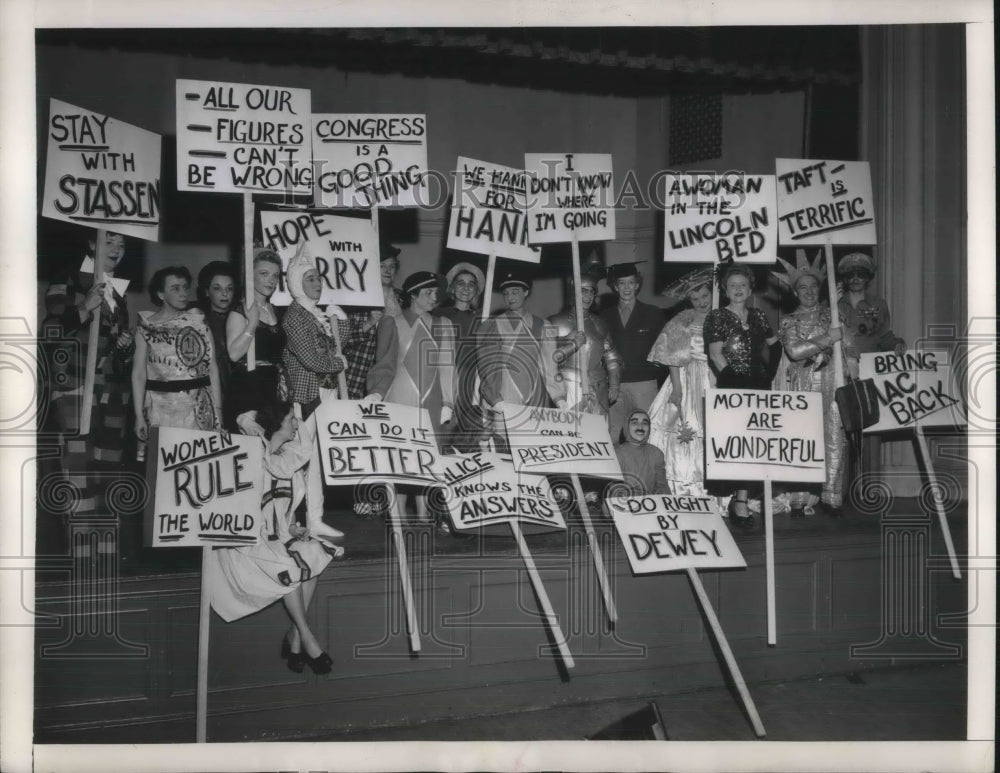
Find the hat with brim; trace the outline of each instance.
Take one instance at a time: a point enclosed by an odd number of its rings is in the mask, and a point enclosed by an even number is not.
[[[517,287],[526,290],[531,290],[531,279],[526,275],[519,271],[509,270],[503,274],[497,287],[501,291],[511,287]]]
[[[616,264],[608,267],[607,272],[607,280],[609,284],[613,284],[623,278],[640,275],[637,268],[638,265],[647,261],[633,261]]]
[[[398,257],[401,251],[399,248],[387,242],[382,242],[380,245],[380,263],[390,260],[394,260],[398,263]]]
[[[837,267],[837,272],[843,274],[853,270],[862,269],[867,271],[870,275],[874,276],[875,272],[875,265],[874,261],[869,255],[859,252],[854,252],[843,257],[840,261]]]
[[[672,305],[685,300],[691,292],[701,287],[710,287],[714,276],[714,266],[710,265],[690,272],[666,287],[661,295]]]
[[[485,289],[485,277],[480,269],[471,263],[465,262],[460,262],[451,268],[446,274],[446,280],[449,287],[452,284],[457,276],[461,273],[469,273],[475,278],[480,292]]]
[[[438,287],[439,278],[437,274],[427,271],[418,271],[408,276],[402,286],[402,291],[407,294],[413,293],[429,287]]]

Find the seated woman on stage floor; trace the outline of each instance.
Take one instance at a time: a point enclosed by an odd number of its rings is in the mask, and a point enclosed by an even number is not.
[[[671,490],[666,476],[664,456],[662,451],[649,443],[650,431],[650,416],[644,409],[634,409],[628,417],[625,426],[625,440],[615,448],[623,476],[624,491],[617,491],[613,483],[609,496],[636,496],[670,494]]]
[[[327,674],[332,668],[332,661],[308,626],[307,611],[316,587],[316,580],[333,558],[342,556],[345,549],[311,534],[309,530],[295,523],[294,510],[304,495],[305,483],[302,469],[309,460],[315,440],[316,424],[314,419],[299,425],[290,402],[266,401],[255,410],[255,421],[267,444],[263,459],[264,493],[261,506],[260,539],[255,545],[211,550],[208,577],[212,608],[227,622],[252,614],[281,599],[293,624],[281,643],[281,654],[293,672],[302,672],[306,664],[316,674]]]

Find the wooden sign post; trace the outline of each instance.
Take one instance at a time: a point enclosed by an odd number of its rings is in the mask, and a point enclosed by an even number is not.
[[[899,355],[892,353],[870,353],[860,355],[859,374],[862,379],[873,378],[878,393],[879,409],[879,422],[864,430],[865,434],[912,430],[932,488],[932,497],[948,553],[954,579],[961,579],[961,572],[943,506],[937,494],[937,478],[924,434],[925,427],[963,427],[968,424],[959,389],[947,358],[948,351],[918,350]]]
[[[196,742],[206,742],[211,589],[208,584],[208,564],[213,546],[239,547],[256,543],[260,532],[260,508],[263,489],[260,471],[263,465],[263,447],[259,438],[232,434],[159,427],[151,429],[146,464],[147,479],[152,481],[153,496],[147,504],[144,519],[144,542],[149,548],[202,546],[202,567],[199,612],[196,700]]]
[[[743,677],[718,619],[697,573],[697,569],[716,570],[730,568],[746,568],[746,563],[711,497],[657,495],[651,496],[608,498],[604,503],[611,515],[634,574],[662,573],[672,571],[685,571],[721,652],[723,659],[758,737],[765,737],[765,730]]]
[[[763,480],[764,498],[768,645],[776,645],[776,631],[773,517],[771,502],[771,482],[775,480],[789,482],[822,483],[825,478],[822,395],[818,393],[758,391],[727,389],[707,389],[706,394],[706,478],[710,480]]]
[[[566,529],[566,524],[545,476],[516,472],[510,458],[491,453],[479,452],[470,454],[458,454],[442,457],[441,478],[446,488],[446,499],[453,526],[458,531],[487,531],[492,527],[507,526],[512,533],[541,608],[542,614],[551,632],[566,669],[574,668],[575,663],[560,625],[522,532],[522,523],[536,530]]]

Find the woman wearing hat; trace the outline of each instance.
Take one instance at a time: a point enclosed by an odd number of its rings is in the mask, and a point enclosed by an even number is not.
[[[459,262],[446,273],[447,294],[451,304],[434,309],[434,316],[446,318],[454,325],[456,334],[455,351],[455,382],[454,387],[455,407],[451,436],[448,443],[461,452],[470,452],[479,450],[477,439],[482,433],[480,413],[476,408],[475,393],[478,357],[477,336],[480,324],[478,311],[480,298],[485,288],[485,279],[481,270],[469,262]]]
[[[852,376],[857,378],[859,356],[864,353],[893,351],[901,355],[906,349],[905,341],[895,335],[891,329],[889,311],[885,300],[867,291],[875,273],[874,259],[864,253],[854,252],[843,257],[837,266],[839,296],[838,311],[842,325],[849,335],[845,337],[844,353]]]
[[[843,339],[846,347],[848,341],[840,327],[832,327],[830,308],[826,303],[820,303],[821,290],[827,276],[821,253],[815,265],[809,262],[804,250],[797,250],[797,265],[778,259],[785,269],[784,273],[772,272],[782,285],[792,290],[798,300],[798,308],[781,318],[779,330],[784,352],[775,380],[775,387],[782,391],[818,392],[822,394],[826,475],[821,497],[831,516],[840,515],[843,502],[843,482],[842,477],[845,441],[838,407],[834,397],[836,386],[831,362],[834,342]],[[789,498],[793,516],[811,508],[816,498],[807,492],[790,492]]]
[[[707,388],[714,386],[715,380],[709,367],[703,337],[703,326],[712,304],[713,267],[707,267],[690,273],[670,285],[663,294],[672,305],[685,300],[691,305],[674,316],[661,332],[648,356],[649,361],[668,367],[670,376],[658,393],[649,411],[651,423],[650,443],[664,451],[667,478],[673,493],[696,496],[707,496],[704,484],[704,395]]]

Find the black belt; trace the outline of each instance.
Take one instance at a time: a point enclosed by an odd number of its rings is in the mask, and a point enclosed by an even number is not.
[[[173,393],[206,387],[210,386],[210,377],[205,376],[200,378],[181,380],[173,380],[169,381],[159,380],[146,380],[146,389],[150,391]]]

